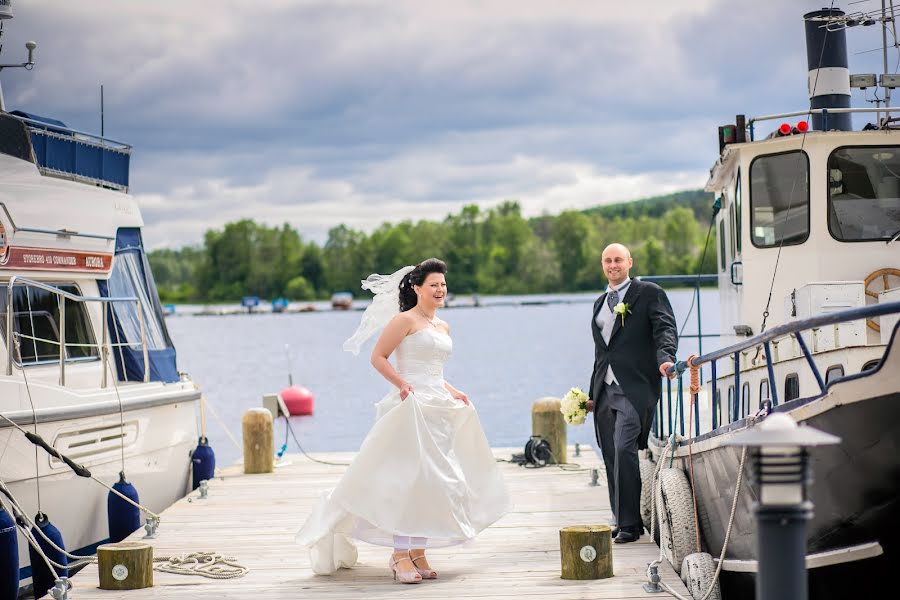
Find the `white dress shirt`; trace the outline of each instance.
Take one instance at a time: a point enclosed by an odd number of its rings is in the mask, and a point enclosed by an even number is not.
[[[595,321],[600,329],[604,342],[608,345],[610,340],[614,324],[616,318],[621,318],[621,316],[616,314],[610,309],[606,297],[604,297],[604,301],[597,314]],[[617,286],[609,286],[607,289],[607,294],[614,289],[619,295],[619,302],[623,302],[626,294],[631,282],[631,278],[626,278],[626,280]],[[610,365],[603,381],[607,384],[618,383],[616,378]]]

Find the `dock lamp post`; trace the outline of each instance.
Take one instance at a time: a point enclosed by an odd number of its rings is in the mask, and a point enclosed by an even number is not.
[[[808,600],[808,588],[805,559],[806,555],[806,523],[813,515],[813,506],[807,496],[807,486],[811,482],[809,447],[836,444],[841,438],[806,426],[800,427],[791,416],[781,413],[774,413],[765,418],[760,424],[735,436],[727,445],[752,447],[751,476],[758,488],[758,501],[753,505],[757,523],[758,569],[756,581],[756,600]]]

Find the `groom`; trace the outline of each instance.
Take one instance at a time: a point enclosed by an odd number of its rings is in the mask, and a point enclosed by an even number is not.
[[[615,243],[606,247],[602,254],[602,266],[609,284],[608,290],[595,301],[591,326],[595,345],[595,360],[591,379],[589,409],[594,408],[595,432],[605,463],[611,506],[618,526],[612,532],[616,543],[635,542],[641,535],[640,497],[641,485],[638,457],[638,448],[646,448],[651,424],[661,388],[661,377],[673,363],[677,346],[677,329],[671,306],[665,292],[656,284],[629,279],[629,271],[633,263],[629,250],[622,244]]]

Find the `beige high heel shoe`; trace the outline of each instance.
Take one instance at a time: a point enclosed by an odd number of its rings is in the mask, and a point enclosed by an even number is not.
[[[392,557],[390,558],[389,565],[392,571],[394,580],[407,584],[414,584],[421,583],[422,578],[414,564],[408,555],[397,560]],[[397,569],[397,564],[404,560],[409,560],[415,570],[414,572],[402,572]]]
[[[437,572],[431,569],[424,569],[419,567],[416,563],[420,560],[425,560],[425,555],[423,554],[414,558],[410,555],[410,559],[414,567],[420,576],[424,579],[437,579]]]

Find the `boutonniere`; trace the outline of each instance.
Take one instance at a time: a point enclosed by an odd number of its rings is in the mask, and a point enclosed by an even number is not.
[[[631,314],[630,304],[624,302],[620,302],[615,305],[613,312],[621,317],[621,321],[623,328],[626,314]]]

